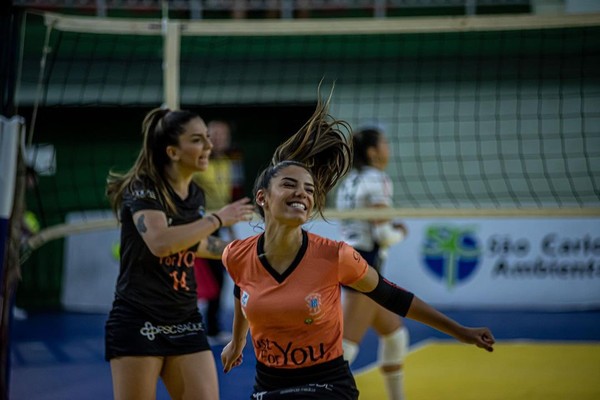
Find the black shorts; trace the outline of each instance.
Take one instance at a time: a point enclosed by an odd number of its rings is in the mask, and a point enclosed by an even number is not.
[[[105,326],[105,359],[109,360],[116,357],[125,356],[166,356],[188,354],[202,351],[210,350],[202,318],[199,311],[183,321],[171,322],[159,321],[142,314],[126,303],[118,299],[114,303]]]
[[[346,361],[341,357],[315,366],[296,369],[280,369],[269,367],[257,362],[256,372],[256,381],[254,387],[254,392],[251,397],[252,400],[275,400],[280,399],[284,400],[317,399],[350,400],[357,400],[359,393],[354,378]]]

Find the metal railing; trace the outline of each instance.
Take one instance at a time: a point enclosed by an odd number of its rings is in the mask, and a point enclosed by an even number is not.
[[[448,8],[463,9],[464,15],[475,15],[479,7],[492,6],[530,6],[532,0],[12,0],[15,6],[31,8],[40,8],[48,10],[59,9],[75,9],[95,12],[98,16],[106,16],[108,10],[148,11],[166,9],[174,11],[189,11],[191,19],[202,19],[207,12],[228,12],[232,18],[245,18],[249,12],[260,12],[271,13],[266,15],[287,19],[297,16],[308,17],[311,11],[326,12],[361,10],[366,12],[376,18],[384,18],[392,11],[406,9],[425,9],[442,8]]]

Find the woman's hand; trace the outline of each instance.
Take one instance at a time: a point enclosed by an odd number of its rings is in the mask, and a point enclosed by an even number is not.
[[[221,355],[221,359],[223,366],[223,372],[227,373],[233,368],[238,366],[242,364],[243,360],[243,356],[242,352],[245,345],[245,340],[243,344],[236,344],[235,346],[233,341],[230,341],[223,349]]]
[[[217,212],[215,214],[221,221],[223,227],[231,226],[238,222],[243,221],[248,221],[252,219],[252,215],[254,207],[251,203],[249,198],[245,196],[245,198],[238,200],[227,205],[222,208]]]
[[[406,225],[403,222],[399,221],[392,221],[392,227],[397,230],[401,232],[405,238],[408,234],[408,229]]]
[[[472,328],[463,326],[434,308],[416,296],[413,297],[410,307],[406,316],[411,319],[418,321],[447,334],[464,343],[473,344],[492,353],[495,340],[490,330],[485,327]]]
[[[474,344],[478,347],[486,350],[492,353],[495,340],[491,332],[488,328],[483,327],[473,328],[465,327],[464,330],[457,335],[456,339],[462,342],[469,344]]]

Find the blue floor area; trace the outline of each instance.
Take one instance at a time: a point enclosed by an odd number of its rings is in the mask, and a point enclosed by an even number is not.
[[[30,314],[27,319],[14,321],[11,331],[11,361],[10,400],[69,400],[73,399],[100,400],[112,399],[112,388],[109,364],[103,359],[105,314],[55,313]],[[446,314],[465,325],[490,327],[497,340],[570,341],[600,342],[600,310],[575,312],[466,311],[445,310]],[[226,374],[221,373],[220,346],[213,347],[219,375],[221,399],[226,400],[248,399],[252,388],[255,362],[250,344],[245,351],[243,365]],[[376,358],[377,338],[373,332],[369,332],[364,339],[360,352],[352,368],[358,370],[374,362]],[[406,324],[410,332],[411,346],[431,338],[448,338],[447,336],[419,323],[407,319]],[[159,383],[157,400],[170,399],[165,388]],[[226,314],[224,320],[230,320],[231,316]]]

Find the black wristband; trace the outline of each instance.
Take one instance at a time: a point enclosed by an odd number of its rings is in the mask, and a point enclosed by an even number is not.
[[[221,228],[223,225],[223,223],[220,217],[215,213],[211,213],[211,217],[212,216],[217,220],[219,225],[217,229],[217,230]]]
[[[385,308],[405,318],[414,297],[414,294],[403,289],[379,275],[379,281],[376,287],[373,291],[364,294]]]

